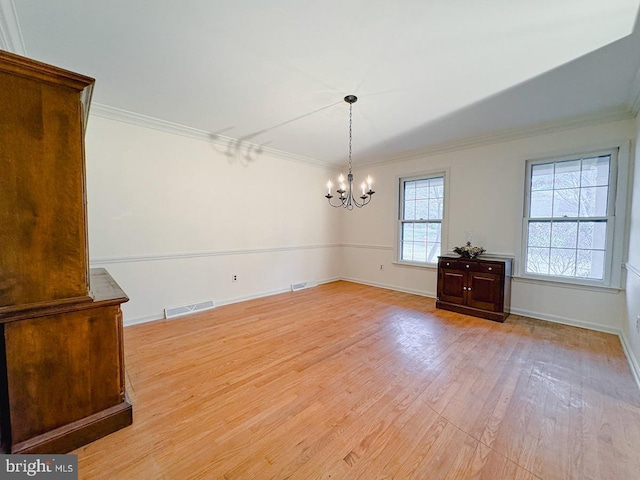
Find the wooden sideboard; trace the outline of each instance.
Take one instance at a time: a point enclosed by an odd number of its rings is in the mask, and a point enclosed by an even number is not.
[[[467,259],[456,256],[440,256],[438,263],[438,275],[436,307],[492,320],[502,322],[508,317],[510,309],[511,276],[512,258],[484,257],[473,259]]]
[[[89,269],[85,181],[84,131],[94,79],[8,53],[0,50],[0,443],[4,453],[64,453],[130,424],[133,410],[125,394],[121,304],[129,299],[106,271]]]

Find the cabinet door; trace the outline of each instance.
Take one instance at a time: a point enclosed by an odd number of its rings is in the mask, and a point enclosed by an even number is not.
[[[467,305],[471,307],[491,311],[502,312],[502,282],[500,274],[477,272],[469,272],[468,276],[467,295]]]
[[[442,269],[440,272],[440,290],[438,294],[439,301],[441,301],[463,305],[465,304],[465,284],[466,272],[456,270]]]

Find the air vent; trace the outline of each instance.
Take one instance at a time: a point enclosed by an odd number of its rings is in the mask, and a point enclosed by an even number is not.
[[[313,281],[311,281],[307,282],[295,283],[291,285],[291,290],[295,292],[301,290],[317,286],[317,282]]]
[[[214,308],[216,304],[211,300],[201,302],[188,305],[168,308],[164,308],[165,317],[167,319],[176,317],[197,312],[206,310]]]

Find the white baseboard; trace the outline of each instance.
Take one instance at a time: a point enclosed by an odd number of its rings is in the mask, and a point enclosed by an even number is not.
[[[393,285],[386,284],[348,277],[342,277],[341,280],[347,281],[380,288],[397,291],[405,293],[413,294],[430,298],[436,298],[436,292],[428,292],[411,289],[400,287]]]
[[[124,327],[126,327],[141,324],[164,319],[164,314],[160,313],[159,314],[145,315],[146,316],[136,317],[132,319],[125,318],[123,322]]]
[[[512,314],[519,315],[541,320],[572,326],[578,327],[610,334],[619,335],[620,333],[620,329],[607,325],[592,323],[564,317],[540,313],[512,307],[510,313]]]
[[[621,331],[619,333],[619,337],[633,376],[639,390],[640,390],[640,365],[631,348],[625,334]]]
[[[283,293],[291,291],[290,287],[282,288],[248,295],[244,296],[234,297],[217,301],[216,301],[218,306],[223,306],[238,303],[260,298],[266,297]]]
[[[231,304],[238,303],[254,299],[266,297],[283,293],[290,292],[291,290],[290,285],[281,288],[249,295],[224,299],[215,301],[216,306],[230,305]],[[125,327],[160,320],[164,320],[165,318],[163,313],[159,313],[157,314],[153,314],[132,318],[130,319],[126,317],[123,323]],[[340,280],[342,279],[338,277],[334,277],[318,281],[318,284],[324,284]]]

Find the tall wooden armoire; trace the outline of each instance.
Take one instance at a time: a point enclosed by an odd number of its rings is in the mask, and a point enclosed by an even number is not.
[[[121,304],[129,299],[104,269],[89,269],[85,180],[84,132],[94,80],[89,78],[0,50],[0,405],[0,442],[4,453],[65,453],[132,423],[132,408],[125,394]]]

